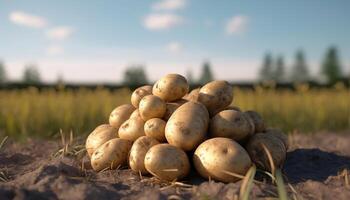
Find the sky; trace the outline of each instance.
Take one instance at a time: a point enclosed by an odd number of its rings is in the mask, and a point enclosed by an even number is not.
[[[289,1],[255,0],[222,0],[218,1],[202,0],[64,0],[57,1],[48,0],[0,0],[0,59],[5,65],[8,77],[13,80],[19,80],[26,65],[35,64],[38,68],[44,81],[55,82],[59,76],[69,82],[116,82],[121,81],[125,70],[128,66],[143,65],[150,79],[154,81],[168,73],[179,73],[185,75],[190,71],[198,79],[203,62],[210,61],[215,78],[236,81],[249,81],[257,78],[262,59],[266,52],[270,52],[274,57],[283,56],[287,66],[292,66],[296,49],[304,49],[311,72],[317,74],[327,48],[333,45],[337,46],[340,53],[340,58],[344,71],[350,73],[350,0],[314,0],[310,1],[300,0]]]

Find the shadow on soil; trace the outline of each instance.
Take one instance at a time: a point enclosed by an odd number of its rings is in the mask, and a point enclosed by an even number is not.
[[[294,183],[305,182],[303,181],[310,180],[319,181],[323,182],[330,176],[336,176],[340,170],[345,169],[345,168],[350,169],[350,157],[343,156],[328,152],[323,151],[319,149],[297,149],[291,152],[288,152],[286,161],[284,165],[284,173],[287,175],[289,182]]]

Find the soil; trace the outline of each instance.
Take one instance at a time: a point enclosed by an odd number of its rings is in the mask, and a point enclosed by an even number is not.
[[[19,143],[8,141],[0,150],[0,199],[126,199],[233,199],[238,198],[241,182],[226,184],[202,179],[194,171],[188,179],[180,183],[164,183],[152,177],[142,176],[127,169],[112,170],[96,173],[90,169],[86,156],[53,156],[61,147],[59,142],[51,141],[29,140],[25,143]],[[293,134],[290,138],[290,147],[283,170],[288,194],[291,198],[304,199],[350,199],[350,188],[349,183],[350,175],[350,133],[340,134],[321,133],[313,135],[305,135]],[[278,198],[277,188],[267,178],[262,175],[263,183],[253,185],[250,199]]]

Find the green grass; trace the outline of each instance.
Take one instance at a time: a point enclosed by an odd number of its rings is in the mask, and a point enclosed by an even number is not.
[[[80,89],[76,91],[66,90],[62,89],[58,91],[51,89],[38,92],[35,88],[20,90],[0,91],[0,136],[4,137],[6,135],[17,138],[25,138],[29,136],[49,138],[53,136],[59,137],[59,130],[61,129],[65,132],[73,131],[75,135],[80,135],[89,133],[97,126],[108,121],[109,114],[113,108],[124,103],[130,102],[131,91],[128,89],[121,89],[112,92],[102,88],[94,90]],[[233,104],[238,106],[245,110],[255,110],[262,114],[268,125],[282,128],[286,132],[295,130],[303,132],[315,132],[323,130],[328,131],[341,131],[350,129],[350,91],[340,85],[332,89],[309,89],[305,86],[299,86],[297,91],[266,89],[257,86],[255,90],[245,90],[237,88],[234,89],[234,100]]]

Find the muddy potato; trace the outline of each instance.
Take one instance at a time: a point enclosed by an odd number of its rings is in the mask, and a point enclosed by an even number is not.
[[[180,99],[180,100],[174,102],[170,102],[166,103],[166,109],[165,113],[163,117],[164,120],[168,121],[170,117],[176,109],[188,101],[184,99]]]
[[[259,168],[264,170],[271,171],[271,165],[268,156],[267,152],[265,150],[264,145],[268,151],[270,153],[275,167],[279,167],[280,168],[282,167],[286,157],[286,148],[284,144],[279,138],[263,133],[257,133],[250,138],[246,146],[247,151],[250,156],[252,160],[257,166]]]
[[[206,138],[209,121],[209,115],[207,110],[203,104],[195,102],[187,102],[178,108],[171,116],[166,125],[165,130],[165,136],[169,144],[173,145],[182,149],[186,151],[189,151],[194,149]]]
[[[213,138],[206,141],[199,145],[194,154],[193,158],[193,162],[196,169],[198,173],[202,176],[206,178],[211,178],[219,181],[228,182],[235,182],[239,180],[238,178],[229,174],[230,173],[245,175],[252,163],[250,158],[248,154],[244,148],[232,139],[226,138]]]
[[[153,118],[148,120],[147,120],[144,126],[144,129],[145,135],[153,138],[160,142],[166,142],[165,134],[165,130],[166,122],[163,120],[159,118]]]
[[[138,138],[145,135],[144,130],[144,121],[139,117],[133,117],[135,118],[131,118],[124,122],[119,129],[119,136],[120,138],[132,141],[134,141]]]
[[[131,104],[136,108],[140,107],[139,106],[139,103],[144,96],[151,95],[152,93],[152,86],[150,85],[147,85],[140,87],[136,89],[135,90],[132,94],[131,97]]]
[[[108,124],[103,124],[94,129],[93,131],[87,138],[85,146],[89,157],[90,157],[97,148],[109,140],[118,137],[118,129]]]
[[[117,129],[119,129],[122,123],[124,123],[130,116],[135,109],[131,104],[126,104],[119,106],[112,111],[109,118],[109,124]]]
[[[186,153],[182,150],[176,147],[169,144],[159,144],[150,148],[145,157],[145,167],[148,172],[162,180],[172,181],[181,179],[187,176],[190,170],[190,163]]]
[[[112,169],[114,169],[127,163],[127,160],[128,154],[132,145],[132,142],[130,141],[118,138],[116,138],[108,141],[95,150],[91,157],[91,164],[92,168],[96,171],[100,171],[107,168]]]
[[[133,144],[130,151],[129,158],[129,165],[132,170],[136,172],[140,172],[143,174],[147,174],[148,172],[146,169],[144,164],[145,156],[148,150],[153,146],[159,144],[159,142],[155,139],[151,137],[147,136],[143,136],[139,138],[133,143]]]
[[[194,89],[188,94],[184,97],[183,98],[189,101],[193,101],[197,102],[198,100],[198,99],[200,88],[195,88],[197,89]]]
[[[269,128],[265,130],[265,134],[268,134],[278,138],[283,142],[286,148],[287,151],[289,147],[288,141],[288,138],[286,134],[284,134],[282,130],[277,128]]]
[[[231,85],[226,81],[213,81],[211,82],[210,82],[205,85],[200,89],[198,97],[198,101],[204,104],[207,108],[211,116],[213,116],[217,113],[223,110],[231,104],[233,100],[233,89]]]
[[[210,121],[210,131],[211,137],[223,137],[230,138],[237,141],[240,141],[246,138],[254,133],[254,126],[253,124],[244,113],[238,111],[232,110],[224,110],[215,115]]]
[[[155,95],[159,97],[165,101],[168,102],[174,101],[180,99],[187,94],[189,90],[189,86],[187,80],[182,76],[178,74],[169,74],[163,77],[154,84],[152,91],[153,95]]]
[[[139,104],[139,113],[141,117],[144,121],[146,121],[152,118],[161,118],[163,117],[166,110],[166,105],[164,101],[160,98],[154,95],[149,95],[142,98]]]
[[[243,112],[253,121],[255,129],[255,133],[260,133],[265,131],[266,127],[265,128],[265,123],[261,116],[260,115],[260,114],[254,111],[245,111],[247,112]]]

